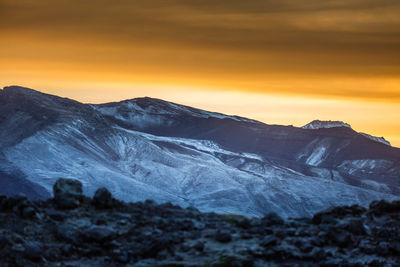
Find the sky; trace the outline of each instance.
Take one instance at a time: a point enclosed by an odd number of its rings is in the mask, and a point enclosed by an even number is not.
[[[385,137],[395,146],[400,147],[400,0],[275,0],[108,0],[0,0],[0,86],[20,85],[85,102],[100,103],[145,96],[160,98],[213,111],[253,118],[267,123],[301,126],[315,119],[344,121],[352,125],[355,130]]]

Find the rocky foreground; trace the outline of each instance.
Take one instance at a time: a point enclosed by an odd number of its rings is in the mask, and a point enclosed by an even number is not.
[[[159,205],[151,201],[135,203],[125,203],[113,198],[107,189],[100,188],[92,199],[82,195],[82,184],[74,180],[60,179],[54,186],[54,198],[46,201],[31,201],[23,197],[0,197],[0,266],[400,266],[400,201],[390,203],[382,201],[372,203],[368,209],[359,206],[339,207],[316,214],[313,218],[289,219],[285,221],[275,214],[270,214],[260,219],[252,219],[234,215],[224,215],[212,213],[202,213],[193,208],[184,209],[168,203]]]

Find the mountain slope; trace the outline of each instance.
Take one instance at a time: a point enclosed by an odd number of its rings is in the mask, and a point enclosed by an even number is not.
[[[89,196],[100,186],[106,186],[119,198],[130,201],[153,199],[162,202],[169,201],[184,206],[193,205],[204,211],[213,211],[258,216],[274,211],[284,216],[307,216],[333,205],[342,205],[354,203],[365,205],[374,199],[395,199],[399,194],[400,150],[371,140],[349,128],[335,128],[310,130],[286,126],[268,125],[252,120],[205,111],[151,98],[142,98],[99,105],[89,105],[19,87],[7,87],[0,92],[0,129],[1,141],[0,174],[23,173],[28,181],[49,192],[57,177],[72,177],[81,180]]]

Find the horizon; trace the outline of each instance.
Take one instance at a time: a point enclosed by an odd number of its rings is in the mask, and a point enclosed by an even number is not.
[[[0,85],[16,84],[43,92],[70,98],[85,103],[97,103],[118,101],[144,96],[148,96],[216,112],[250,118],[269,124],[292,125],[300,127],[316,119],[348,122],[356,132],[363,132],[387,139],[393,146],[400,147],[400,16],[400,3],[391,0],[341,1],[240,1],[224,0],[216,2],[207,0],[197,1],[174,0],[167,3],[163,1],[117,0],[111,3],[103,0],[59,1],[0,0]]]

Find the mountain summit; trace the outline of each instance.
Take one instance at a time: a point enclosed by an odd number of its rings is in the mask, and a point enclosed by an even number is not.
[[[325,128],[331,128],[344,127],[351,128],[351,125],[341,121],[325,121],[315,120],[302,127],[304,129],[309,129],[313,130]],[[364,133],[359,133],[362,135],[374,141],[382,143],[386,145],[391,146],[390,142],[388,141],[383,137],[377,137]]]
[[[392,200],[398,198],[400,194],[398,179],[400,175],[400,149],[388,146],[355,131],[349,127],[322,127],[318,129],[306,129],[288,126],[268,125],[254,120],[211,112],[152,98],[141,98],[97,105],[85,104],[69,99],[41,93],[30,89],[13,86],[0,90],[0,172],[1,182],[0,193],[9,195],[23,193],[32,198],[45,198],[50,196],[54,182],[60,177],[79,179],[84,185],[84,194],[91,196],[98,187],[106,186],[117,198],[129,201],[142,201],[146,199],[196,207],[202,211],[211,211],[259,217],[273,211],[284,217],[309,216],[332,205],[367,204],[376,199]]]
[[[315,120],[302,127],[304,129],[314,129],[329,128],[342,127],[346,127],[350,128],[352,127],[348,124],[341,121],[325,121]]]

